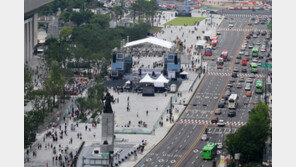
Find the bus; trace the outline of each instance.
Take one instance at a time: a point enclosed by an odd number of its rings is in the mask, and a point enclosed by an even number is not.
[[[202,150],[202,159],[210,160],[214,158],[216,156],[217,152],[217,144],[215,143],[208,143]]]
[[[212,47],[208,45],[205,50],[205,55],[207,56],[211,56],[212,54]]]
[[[228,51],[224,50],[224,52],[223,50],[220,57],[222,57],[224,61],[227,61],[228,59]]]
[[[258,67],[257,69],[258,65],[255,63],[250,63],[251,71],[253,73],[257,73],[258,71]]]
[[[259,79],[256,83],[256,93],[258,94],[262,94],[263,92],[263,82],[260,80]]]
[[[258,54],[259,48],[260,47],[256,46],[254,48],[253,46],[252,53],[253,58],[254,57],[258,57]]]
[[[223,67],[223,61],[224,63],[223,58],[219,57],[218,57],[217,60],[217,69],[222,69]]]
[[[236,109],[237,105],[238,105],[237,100],[238,102],[238,95],[236,94],[231,94],[228,100],[228,108],[231,109]]]

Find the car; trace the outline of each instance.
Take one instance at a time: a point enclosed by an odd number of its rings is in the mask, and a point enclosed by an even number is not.
[[[252,16],[251,20],[255,20],[257,18],[253,17]]]
[[[239,82],[244,82],[245,81],[244,77],[240,77],[239,80]]]
[[[257,38],[257,34],[253,34],[253,38]]]
[[[246,94],[247,97],[251,97],[252,96],[252,92],[251,91],[247,91]]]
[[[247,78],[246,83],[253,83],[253,79],[251,78]]]
[[[228,117],[232,117],[236,116],[236,112],[234,111],[229,111],[228,113]]]
[[[219,31],[216,32],[217,35],[221,35],[221,32]]]
[[[219,102],[218,107],[219,108],[224,108],[224,106],[225,106],[223,102]],[[224,95],[223,94],[223,96],[224,96]],[[226,95],[226,97],[227,97],[227,96]],[[222,96],[222,98],[223,98],[223,97]]]
[[[235,78],[237,78],[237,73],[235,71],[233,74],[232,72],[232,77]]]
[[[220,115],[221,113],[221,108],[217,108],[214,113],[216,114],[214,115]]]
[[[202,141],[204,141],[208,140],[208,138],[207,134],[203,134],[201,138]]]
[[[250,39],[251,37],[251,35],[249,33],[246,37],[246,39]]]
[[[228,83],[228,85],[226,86],[233,87],[233,84],[232,83]]]
[[[239,55],[238,54],[237,59],[241,59],[241,55]]]
[[[260,31],[256,31],[256,35],[260,35]]]
[[[241,87],[242,89],[242,84],[241,83],[237,83],[236,86],[236,88],[240,89]]]
[[[253,44],[249,44],[248,48],[251,49],[253,48]]]
[[[231,22],[229,25],[229,28],[232,28],[234,26]]]
[[[236,79],[232,78],[228,81],[231,83],[235,82],[235,80]],[[230,90],[225,90],[228,91]]]
[[[261,45],[261,43],[262,42],[258,41],[257,40],[256,45]]]
[[[239,68],[238,67],[234,67],[233,71],[235,72],[239,72]]]
[[[242,47],[247,47],[247,44],[243,44]]]
[[[223,144],[221,143],[217,143],[217,149],[222,149],[223,148]]]
[[[244,55],[244,53],[245,52],[241,51],[240,50],[239,55]]]
[[[259,66],[261,66],[262,65],[260,61],[259,63],[256,64]]]
[[[235,64],[239,64],[240,62],[240,60],[236,59]]]
[[[265,36],[266,39],[270,39],[271,36],[269,34]]]
[[[259,60],[257,58],[253,58],[252,61],[253,63],[257,63]]]
[[[247,56],[249,56],[250,55],[248,51],[245,51],[244,55]]]
[[[247,68],[242,68],[241,71],[243,73],[247,73]]]
[[[260,34],[263,36],[264,36],[268,33],[265,31],[264,31]]]
[[[228,97],[225,93],[222,97],[224,100],[228,100],[229,96]]]
[[[247,47],[242,46],[241,51],[244,51],[246,48]]]
[[[250,26],[253,24],[250,22],[247,24]]]
[[[245,91],[250,91],[251,89],[251,84],[247,83],[245,86]]]
[[[253,73],[251,73],[250,78],[255,78],[255,74]]]
[[[217,126],[221,127],[225,126],[225,124],[223,120],[219,120],[217,124]]]
[[[218,118],[217,116],[215,119],[214,117],[211,121],[211,123],[217,123],[219,119]]]

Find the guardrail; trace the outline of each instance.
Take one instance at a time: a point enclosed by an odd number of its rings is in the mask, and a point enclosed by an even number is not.
[[[83,141],[78,150],[76,155],[75,155],[73,160],[71,164],[71,167],[76,167],[77,165],[77,163],[79,155],[81,152],[85,143],[85,141]]]

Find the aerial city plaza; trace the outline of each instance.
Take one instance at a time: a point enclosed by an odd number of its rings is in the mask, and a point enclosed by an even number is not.
[[[93,0],[24,0],[24,26],[25,30],[24,75],[25,80],[24,115],[24,167],[89,167],[93,166],[146,167],[199,167],[272,166],[272,142],[271,138],[272,96],[272,2],[268,0],[245,1],[231,0],[182,0],[174,1],[152,0],[113,0],[109,1]]]

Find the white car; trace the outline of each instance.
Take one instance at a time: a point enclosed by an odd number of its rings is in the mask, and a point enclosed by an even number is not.
[[[204,141],[208,140],[207,134],[203,134],[201,140]]]
[[[223,127],[224,125],[225,127],[225,124],[223,120],[219,120],[217,124],[217,126]]]
[[[232,28],[234,25],[233,24],[229,24],[229,28]]]

